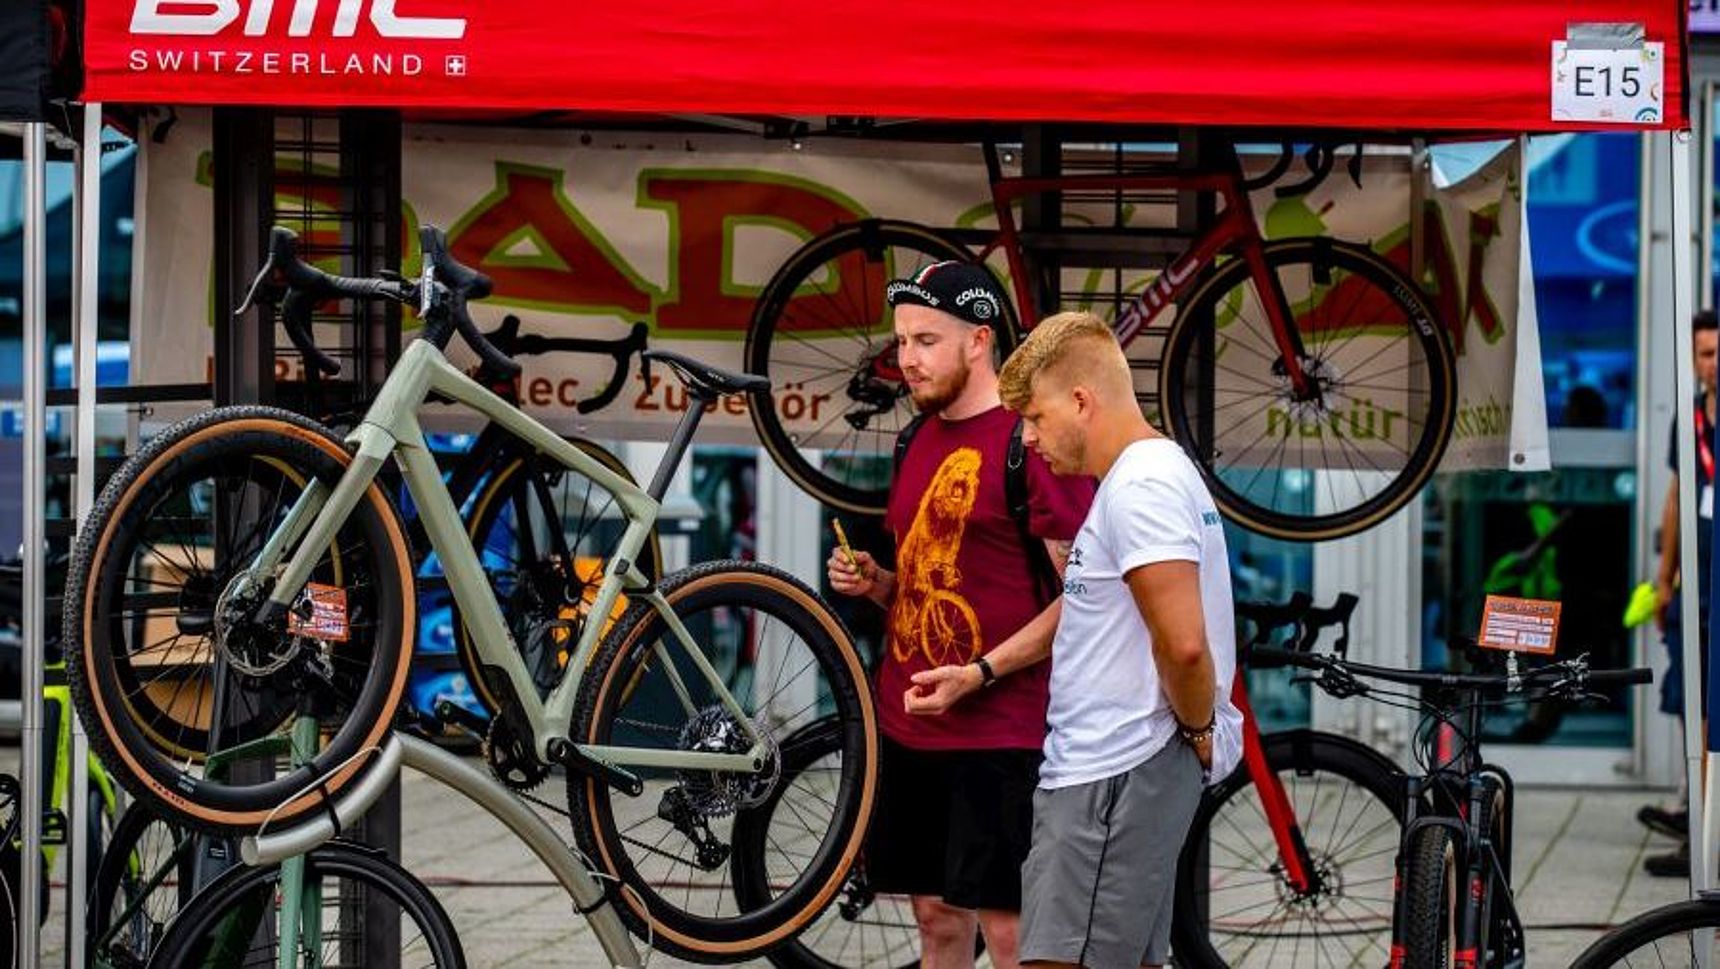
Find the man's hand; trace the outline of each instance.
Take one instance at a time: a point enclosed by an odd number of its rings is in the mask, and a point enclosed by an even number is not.
[[[1213,740],[1214,734],[1209,733],[1202,739],[1190,745],[1193,749],[1203,769],[1210,771],[1212,766],[1213,746]]]
[[[932,715],[944,713],[963,697],[980,689],[984,680],[978,666],[969,664],[957,666],[944,666],[912,674],[912,685],[904,694],[905,709],[909,714]]]
[[[879,583],[881,568],[869,553],[862,551],[854,552],[855,562],[851,565],[845,552],[839,547],[834,549],[827,563],[827,573],[832,589],[843,595],[872,597]]]

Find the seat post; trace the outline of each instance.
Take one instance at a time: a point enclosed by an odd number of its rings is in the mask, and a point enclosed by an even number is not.
[[[706,406],[717,399],[717,394],[697,384],[691,384],[687,387],[688,407],[672,434],[665,453],[647,489],[647,494],[659,503],[663,500],[671,481],[685,454],[705,412]]]

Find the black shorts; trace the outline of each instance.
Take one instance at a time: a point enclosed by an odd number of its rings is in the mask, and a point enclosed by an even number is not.
[[[1040,750],[1004,749],[949,751],[918,751],[882,738],[879,795],[868,836],[865,865],[871,887],[882,892],[939,897],[954,907],[1020,911],[1022,895],[1021,868],[1031,846],[1032,802],[1042,755]]]

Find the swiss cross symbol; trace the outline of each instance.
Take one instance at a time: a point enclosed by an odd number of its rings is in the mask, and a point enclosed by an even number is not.
[[[466,73],[466,58],[462,55],[450,55],[446,58],[445,65],[445,71],[447,75],[457,77],[463,77]]]

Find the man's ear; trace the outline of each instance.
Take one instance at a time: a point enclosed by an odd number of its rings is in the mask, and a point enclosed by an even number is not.
[[[1086,416],[1092,413],[1096,401],[1092,390],[1084,385],[1076,384],[1069,391],[1074,401],[1076,411],[1078,415]]]

